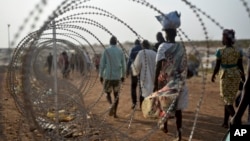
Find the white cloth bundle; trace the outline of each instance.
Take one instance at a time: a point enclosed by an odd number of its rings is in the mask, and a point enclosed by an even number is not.
[[[180,27],[181,23],[180,18],[180,14],[177,13],[177,11],[172,11],[172,12],[162,15],[156,16],[156,19],[160,22],[163,27],[163,29],[178,29],[176,28]]]

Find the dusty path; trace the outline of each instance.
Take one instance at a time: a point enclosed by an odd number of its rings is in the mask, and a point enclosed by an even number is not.
[[[149,120],[144,118],[138,106],[135,111],[131,110],[130,87],[130,80],[127,78],[124,83],[120,96],[120,102],[118,108],[118,114],[119,118],[115,119],[108,116],[108,106],[104,95],[98,100],[102,90],[102,85],[97,81],[92,89],[88,93],[84,100],[86,105],[95,105],[91,108],[91,112],[96,115],[106,123],[113,126],[113,130],[118,130],[124,134],[126,134],[134,139],[140,140],[145,138],[151,141],[166,141],[173,140],[175,137],[175,119],[171,119],[169,122],[169,133],[165,134],[158,130],[159,129],[153,130],[156,126],[156,120]],[[218,79],[215,84],[207,81],[204,88],[202,82],[202,77],[195,77],[187,81],[189,89],[189,107],[183,113],[183,140],[185,141],[189,140],[195,117],[196,108],[204,89],[205,90],[203,103],[200,108],[198,119],[192,138],[193,141],[220,141],[227,130],[220,126],[223,119],[223,104],[219,97]],[[0,76],[1,84],[0,91],[1,89],[0,104],[0,117],[1,121],[0,128],[0,141],[11,141],[19,139],[26,141],[30,140],[30,131],[26,123],[21,124],[23,128],[20,131],[20,121],[22,121],[22,117],[15,106],[14,101],[6,89],[5,82],[5,73],[1,70]],[[210,75],[206,78],[210,81]],[[244,118],[243,121],[247,121]]]

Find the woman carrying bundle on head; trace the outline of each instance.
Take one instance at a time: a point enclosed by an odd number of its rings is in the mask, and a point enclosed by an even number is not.
[[[166,34],[166,42],[161,43],[157,51],[156,60],[156,67],[154,89],[154,93],[145,99],[143,105],[142,110],[145,117],[151,117],[160,118],[158,125],[162,131],[163,130],[166,134],[168,131],[167,126],[167,122],[169,118],[173,116],[172,114],[174,114],[176,118],[177,134],[177,140],[181,140],[182,124],[182,110],[187,107],[188,101],[188,91],[187,87],[185,83],[187,71],[187,57],[185,47],[181,44],[175,42],[175,38],[177,34],[177,29],[180,25],[180,14],[174,11],[164,15],[155,17],[161,23]]]

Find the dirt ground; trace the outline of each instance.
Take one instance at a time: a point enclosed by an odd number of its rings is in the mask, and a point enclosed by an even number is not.
[[[220,127],[223,120],[223,104],[219,96],[219,89],[218,78],[215,83],[211,83],[210,78],[210,74],[204,76],[200,75],[187,80],[189,91],[189,106],[183,113],[183,141],[220,141],[223,137],[227,129]],[[123,84],[120,96],[120,102],[118,108],[118,118],[116,119],[107,115],[103,118],[113,126],[121,130],[126,134],[138,140],[146,139],[150,141],[169,141],[175,139],[175,119],[171,119],[169,122],[169,133],[166,134],[155,128],[157,120],[149,120],[144,118],[138,106],[137,106],[135,111],[131,110],[130,85],[130,80],[128,77]],[[6,88],[6,68],[1,68],[0,73],[1,86],[0,87],[0,117],[1,121],[0,128],[0,141],[12,141],[16,140],[29,141],[30,132],[29,127],[24,125],[20,129],[20,120],[23,120],[22,116],[19,112],[12,97],[8,92]],[[89,100],[94,100],[97,98],[96,93],[100,92],[103,86],[97,81],[95,85],[91,90],[88,99]],[[108,107],[105,97],[102,97],[100,101],[95,106],[92,112],[97,113]],[[195,127],[193,122],[197,120]],[[199,112],[197,116],[196,112]],[[243,121],[247,121],[244,118]],[[119,126],[124,126],[120,128]]]

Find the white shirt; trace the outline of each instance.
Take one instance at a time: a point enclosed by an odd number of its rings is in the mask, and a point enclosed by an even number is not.
[[[139,52],[135,60],[131,66],[134,77],[135,76],[140,74],[140,84],[142,92],[142,96],[145,97],[149,96],[153,91],[154,86],[155,72],[155,68],[156,64],[155,60],[156,56],[156,52],[152,50],[148,49],[144,49],[140,51]]]
[[[165,59],[165,54],[166,50],[167,50],[171,47],[173,47],[171,46],[175,44],[173,43],[164,43],[160,44],[160,45],[157,51],[156,60],[155,61],[157,62],[163,59]]]

